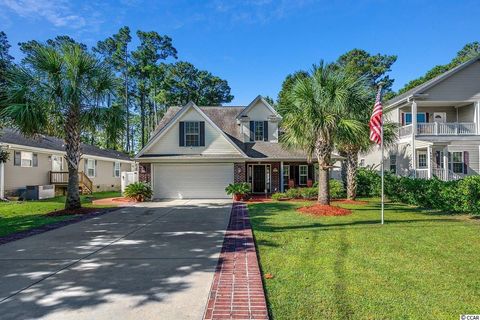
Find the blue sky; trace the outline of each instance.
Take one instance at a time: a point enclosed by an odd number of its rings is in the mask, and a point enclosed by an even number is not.
[[[341,54],[353,48],[361,48],[373,53],[397,54],[398,58],[392,69],[391,75],[395,80],[394,89],[398,89],[411,79],[421,75],[434,65],[448,62],[465,43],[480,39],[480,6],[478,1],[387,1],[361,0],[357,1],[271,0],[218,0],[188,1],[184,0],[160,1],[127,0],[115,1],[14,0],[0,0],[0,29],[6,32],[13,47],[12,53],[16,58],[20,57],[16,43],[32,39],[45,40],[61,34],[67,34],[90,46],[114,33],[123,25],[127,25],[133,30],[155,31],[171,36],[179,53],[179,59],[192,62],[199,68],[206,69],[228,81],[235,97],[231,104],[247,104],[258,94],[276,97],[286,75],[297,70],[306,69],[321,59],[332,62]]]

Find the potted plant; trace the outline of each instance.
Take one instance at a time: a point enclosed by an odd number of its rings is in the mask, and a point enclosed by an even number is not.
[[[129,185],[125,188],[124,195],[127,198],[132,199],[138,202],[142,202],[152,197],[152,190],[149,184],[148,184],[141,182],[137,182]]]
[[[240,201],[244,196],[250,192],[250,184],[244,182],[242,183],[237,183],[229,184],[225,189],[226,193],[229,195],[233,195],[235,201]]]

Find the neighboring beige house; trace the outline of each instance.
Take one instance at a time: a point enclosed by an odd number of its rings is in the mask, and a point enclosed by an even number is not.
[[[10,154],[9,160],[4,165],[4,169],[3,184],[5,195],[16,195],[28,185],[54,185],[58,194],[67,186],[68,176],[63,140],[53,137],[41,135],[35,138],[27,138],[18,132],[11,129],[2,129],[0,133],[0,148],[7,150]],[[83,154],[80,164],[79,176],[80,182],[79,187],[86,193],[102,191],[120,190],[121,176],[121,171],[131,171],[134,163],[128,155],[117,151],[102,149],[91,145],[81,144]]]
[[[145,147],[137,154],[136,159],[139,163],[139,180],[150,182],[153,186],[154,198],[227,198],[224,187],[233,182],[249,182],[253,193],[266,194],[282,191],[288,187],[311,186],[318,176],[314,164],[308,163],[305,153],[284,149],[278,141],[279,135],[279,127],[282,117],[259,95],[248,106],[234,107],[199,107],[191,102],[183,107],[171,107],[160,122],[155,133]]]
[[[429,178],[435,176],[443,180],[459,179],[467,175],[476,175],[480,173],[479,157],[480,153],[480,58],[475,58],[443,74],[388,101],[384,106],[385,117],[399,124],[398,139],[394,147],[385,152],[385,168],[399,175]],[[360,165],[378,165],[380,161],[380,152],[377,148],[373,153],[360,156]]]

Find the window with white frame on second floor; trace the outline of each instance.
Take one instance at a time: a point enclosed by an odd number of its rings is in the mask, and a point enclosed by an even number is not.
[[[189,121],[190,122],[185,122],[185,146],[199,146],[200,144],[200,127],[199,122],[195,122]]]
[[[452,171],[455,173],[463,173],[464,171],[464,165],[463,152],[452,152]]]
[[[255,121],[254,124],[254,140],[257,141],[263,141],[264,139],[264,122],[262,121]]]

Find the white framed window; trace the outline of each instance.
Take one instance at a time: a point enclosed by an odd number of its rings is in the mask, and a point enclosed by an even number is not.
[[[417,115],[417,123],[426,123],[427,121],[425,112],[418,112]],[[412,116],[411,112],[405,112],[404,115],[405,125],[408,125],[412,123]]]
[[[115,162],[114,165],[114,177],[118,178],[119,176],[120,178],[121,170],[121,163],[119,162]]]
[[[188,121],[190,122],[185,122],[185,146],[199,146],[200,144],[200,123],[198,122]]]
[[[283,168],[283,181],[284,185],[288,185],[290,177],[290,165],[284,165]]]
[[[254,124],[254,140],[257,141],[263,141],[264,139],[264,122],[262,121],[255,121]]]
[[[395,154],[391,154],[390,157],[389,170],[394,173],[396,173],[396,169],[397,167],[396,162],[397,164],[397,158]]]
[[[306,165],[300,165],[299,168],[299,185],[305,185],[307,184],[308,176],[308,166]]]
[[[31,152],[23,152],[22,150],[21,155],[21,167],[32,167],[33,165],[33,153]]]
[[[63,159],[63,157],[59,155],[52,155],[51,160],[52,158],[52,171],[56,172],[60,172],[64,170]]]
[[[86,172],[87,176],[91,178],[95,177],[96,173],[95,159],[86,159]]]
[[[464,165],[463,152],[452,152],[452,171],[455,173],[463,173],[464,171]]]
[[[418,155],[418,168],[427,168],[427,156],[426,152],[419,152]]]

